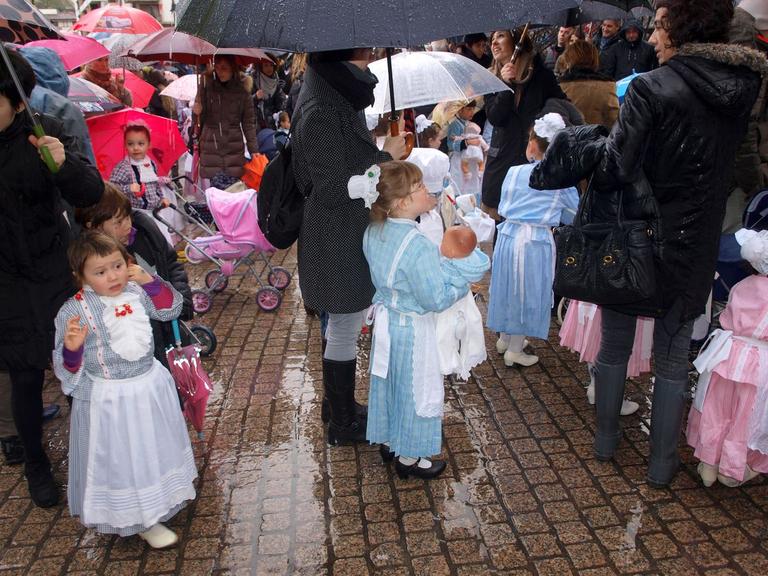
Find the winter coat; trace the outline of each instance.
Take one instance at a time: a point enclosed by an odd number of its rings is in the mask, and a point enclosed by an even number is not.
[[[587,69],[576,68],[568,71],[560,78],[560,86],[573,104],[577,107],[584,117],[585,123],[590,124],[600,124],[610,130],[618,117],[619,109],[619,103],[616,91],[616,82],[610,78]]]
[[[13,123],[0,134],[0,334],[0,369],[45,369],[49,364],[54,344],[54,319],[61,305],[76,292],[67,257],[70,229],[63,215],[62,198],[77,207],[86,207],[98,202],[103,192],[103,182],[97,170],[83,157],[74,152],[71,139],[62,132],[62,123],[56,119],[43,115],[41,121],[46,134],[58,138],[65,146],[66,160],[56,174],[51,174],[40,159],[37,149],[28,142],[28,136],[33,132],[26,114],[17,114]]]
[[[557,158],[559,164],[581,163],[570,175],[576,182],[594,169],[593,181],[596,191],[610,203],[616,201],[616,190],[647,178],[660,211],[663,251],[658,263],[657,288],[660,299],[656,306],[628,305],[616,309],[627,314],[661,317],[674,307],[680,314],[679,321],[687,321],[702,313],[712,286],[721,228],[735,153],[746,130],[750,110],[757,96],[760,84],[759,72],[768,73],[768,64],[758,52],[732,44],[685,44],[667,64],[634,80],[629,88],[617,122],[608,138],[598,145],[561,151]],[[535,171],[531,183],[538,188],[561,185],[562,181],[537,180]],[[643,212],[630,205],[625,212],[629,218]],[[556,151],[550,147],[545,158]]]
[[[126,248],[131,255],[138,255],[150,266],[154,268],[154,274],[171,283],[174,288],[183,296],[183,304],[180,320],[190,320],[193,316],[191,291],[187,274],[183,266],[177,259],[177,254],[160,231],[155,221],[146,213],[134,210],[131,216],[136,233],[134,241]],[[158,320],[151,320],[155,349],[154,356],[162,363],[167,366],[165,349],[174,343],[174,338],[170,322],[162,322]]]
[[[307,70],[292,122],[293,166],[297,183],[301,190],[311,193],[306,201],[301,231],[298,243],[298,258],[300,286],[305,305],[313,309],[333,313],[351,313],[366,309],[371,303],[374,291],[368,264],[362,250],[363,235],[369,223],[369,211],[361,199],[350,200],[347,187],[350,176],[362,174],[373,164],[391,160],[389,154],[379,151],[372,139],[362,115],[310,66]]]
[[[641,24],[636,20],[629,20],[617,35],[621,38],[614,45],[600,54],[600,72],[617,81],[630,75],[635,72],[640,73],[649,71],[658,67],[658,61],[653,47],[643,40],[644,32]],[[638,30],[640,35],[638,40],[632,42],[626,41],[626,32],[632,28]]]
[[[510,167],[527,163],[525,152],[527,145],[529,131],[547,100],[551,98],[568,99],[561,89],[553,73],[544,67],[540,57],[537,54],[534,58],[534,67],[531,78],[522,88],[522,94],[519,105],[515,103],[515,92],[505,91],[485,96],[485,107],[488,120],[494,128],[482,183],[482,201],[485,206],[492,208],[498,207],[503,181]]]
[[[278,84],[273,95],[260,101],[256,96],[256,91],[260,89],[259,81],[261,77],[257,70],[253,77],[253,102],[257,127],[257,131],[265,128],[276,129],[276,123],[272,116],[286,108],[288,98],[284,90],[286,86],[282,80],[278,80]]]
[[[225,84],[206,76],[205,85],[198,96],[202,105],[200,146],[200,172],[202,177],[209,178],[221,172],[235,178],[240,178],[243,173],[243,167],[246,161],[244,154],[245,146],[252,155],[258,153],[258,148],[253,105],[249,94],[238,80],[233,79]],[[246,145],[242,142],[245,134]]]
[[[592,43],[598,50],[601,58],[604,53],[615,45],[621,39],[618,33],[612,37],[605,40],[603,40],[602,33],[599,28],[598,31],[592,38]]]

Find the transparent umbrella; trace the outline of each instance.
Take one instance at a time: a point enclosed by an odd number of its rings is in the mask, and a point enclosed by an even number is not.
[[[411,108],[446,101],[467,101],[481,95],[510,90],[508,86],[489,71],[470,59],[458,54],[443,52],[402,52],[391,57],[395,105],[399,109]],[[380,114],[390,111],[392,107],[390,84],[386,60],[382,59],[370,64],[369,69],[380,79],[374,91],[375,103],[366,112]]]

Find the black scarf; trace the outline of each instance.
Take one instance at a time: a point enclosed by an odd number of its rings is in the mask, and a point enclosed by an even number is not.
[[[314,63],[309,65],[343,97],[349,102],[356,111],[360,111],[374,104],[374,89],[379,79],[367,69],[363,70],[348,62],[341,61],[339,62],[326,62]]]

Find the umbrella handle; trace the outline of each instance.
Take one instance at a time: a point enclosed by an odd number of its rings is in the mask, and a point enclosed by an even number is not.
[[[41,146],[39,150],[43,160],[49,170],[52,174],[56,174],[59,170],[59,167],[54,160],[50,151],[46,146]],[[33,123],[33,133],[38,138],[45,136],[44,128],[38,123]]]
[[[181,345],[181,338],[178,320],[174,318],[171,322],[172,329],[176,345],[180,347]]]
[[[405,155],[399,160],[404,160],[409,157],[413,148],[415,143],[415,139],[414,134],[410,132],[406,132],[404,135],[405,144],[406,148]],[[397,120],[391,120],[389,124],[390,132],[390,136],[399,136],[399,125]]]

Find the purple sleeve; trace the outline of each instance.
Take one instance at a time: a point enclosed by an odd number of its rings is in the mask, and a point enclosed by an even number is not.
[[[152,281],[146,284],[142,285],[142,287],[151,299],[158,310],[173,307],[173,294],[166,284],[158,277],[156,275]]]
[[[84,351],[84,346],[81,345],[79,349],[75,351],[71,351],[65,347],[62,350],[62,355],[64,366],[67,370],[73,373],[78,371],[82,362],[82,359]]]

